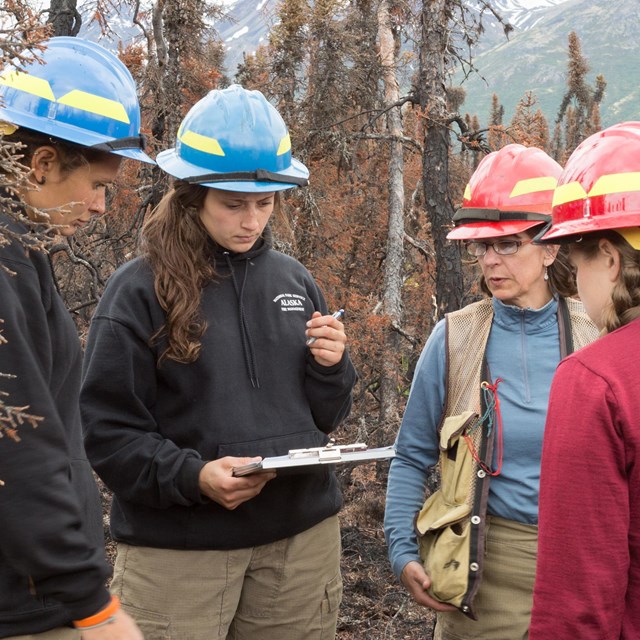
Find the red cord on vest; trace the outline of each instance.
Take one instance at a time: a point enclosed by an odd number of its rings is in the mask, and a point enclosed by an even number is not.
[[[493,403],[488,403],[488,410],[478,423],[483,427],[487,418],[489,421],[488,432],[492,428],[493,421],[491,414],[495,415],[497,427],[496,453],[497,461],[496,469],[492,470],[488,464],[481,460],[471,438],[468,434],[463,435],[473,458],[486,473],[492,476],[498,476],[501,472],[503,457],[503,429],[499,398],[497,389],[503,379],[497,378],[494,385],[484,380],[481,385],[482,389],[491,393],[493,397]]]

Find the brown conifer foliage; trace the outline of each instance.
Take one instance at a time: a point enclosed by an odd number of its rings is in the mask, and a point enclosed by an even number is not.
[[[500,103],[498,95],[493,92],[489,121],[489,131],[487,137],[488,144],[493,151],[497,150],[509,143],[509,139],[505,131],[505,127],[503,122],[504,116],[504,106]]]
[[[514,115],[510,123],[509,132],[512,142],[523,144],[525,146],[534,146],[542,149],[548,152],[549,142],[549,130],[548,123],[541,110],[537,105],[537,97],[531,92],[526,92],[517,104]]]
[[[587,137],[598,130],[600,125],[599,106],[603,98],[606,87],[604,76],[597,75],[594,86],[588,84],[586,77],[590,69],[588,61],[583,54],[579,37],[575,32],[571,32],[568,37],[567,90],[564,95],[556,119],[556,127],[552,144],[552,154],[555,159],[563,164],[576,146]]]

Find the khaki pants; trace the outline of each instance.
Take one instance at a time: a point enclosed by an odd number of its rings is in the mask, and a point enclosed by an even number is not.
[[[527,525],[496,517],[489,517],[486,534],[486,551],[482,582],[474,602],[474,608],[478,617],[476,622],[459,612],[438,612],[434,640],[527,640],[532,605],[537,549],[537,526]]]
[[[5,640],[80,640],[80,632],[72,628],[63,627],[37,634],[14,636],[3,639]]]
[[[334,515],[307,531],[287,539],[256,547],[226,551],[169,550],[119,544],[111,589],[121,600],[123,608],[131,614],[140,627],[146,640],[333,640],[335,636],[338,610],[342,594],[342,582],[340,574],[340,535],[338,517]]]

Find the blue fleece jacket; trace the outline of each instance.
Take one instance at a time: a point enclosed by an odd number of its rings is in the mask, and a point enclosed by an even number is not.
[[[560,355],[556,299],[537,310],[508,306],[493,298],[494,317],[487,345],[487,359],[493,381],[502,378],[498,391],[503,422],[503,462],[501,475],[491,479],[488,513],[527,524],[537,524],[541,448],[550,386]],[[424,502],[428,471],[438,460],[438,428],[444,407],[445,389],[445,322],[441,321],[436,325],[425,346],[416,369],[408,402],[396,443],[396,456],[390,466],[385,517],[385,530],[392,567],[398,578],[407,562],[420,559],[414,528],[414,518]]]

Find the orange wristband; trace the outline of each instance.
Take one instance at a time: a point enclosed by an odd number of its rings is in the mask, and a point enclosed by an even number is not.
[[[73,621],[74,627],[78,629],[87,629],[103,625],[111,621],[120,608],[120,602],[117,596],[112,596],[110,601],[106,607],[97,613],[84,619]]]

